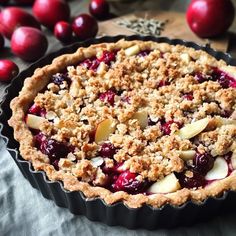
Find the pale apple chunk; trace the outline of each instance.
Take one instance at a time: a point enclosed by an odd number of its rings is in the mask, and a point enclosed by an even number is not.
[[[148,125],[148,115],[146,111],[139,111],[141,112],[137,112],[133,115],[132,119],[134,119],[138,120],[139,123],[141,128],[142,129],[146,128]]]
[[[135,45],[130,47],[126,49],[125,50],[125,55],[128,56],[132,56],[138,54],[140,51],[140,49],[138,45]]]
[[[180,189],[181,187],[178,180],[175,175],[176,174],[172,173],[166,176],[162,179],[158,181],[151,185],[149,189],[148,188],[148,192],[153,193],[169,193],[174,192]]]
[[[97,143],[107,140],[110,134],[111,134],[115,131],[115,127],[111,124],[114,122],[110,119],[106,119],[104,120],[98,124],[97,129],[96,127],[95,138],[95,142]]]
[[[225,159],[221,157],[217,157],[214,163],[214,164],[213,168],[209,171],[205,177],[205,179],[209,181],[212,180],[222,179],[226,177],[228,174],[228,165]]]
[[[194,157],[196,153],[196,151],[194,150],[182,150],[184,151],[179,151],[180,158],[184,160],[185,161],[192,160]]]
[[[42,117],[30,114],[28,114],[26,118],[26,123],[29,128],[35,129],[39,130],[41,125],[45,122],[47,122],[47,119],[46,119]]]
[[[178,135],[183,139],[189,139],[197,135],[203,131],[207,126],[209,122],[210,119],[209,118],[206,118],[199,120],[192,123],[186,125],[178,131],[177,130],[177,135]]]
[[[231,162],[232,166],[235,171],[236,169],[236,150],[232,153]]]

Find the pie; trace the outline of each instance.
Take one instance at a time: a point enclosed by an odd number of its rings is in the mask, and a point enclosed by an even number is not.
[[[44,171],[49,180],[62,182],[65,189],[71,191],[80,191],[88,198],[102,198],[108,205],[121,201],[131,208],[137,208],[145,204],[155,207],[160,207],[166,204],[181,205],[188,201],[201,202],[210,197],[220,196],[224,191],[236,189],[236,67],[228,65],[222,60],[217,60],[206,52],[181,45],[173,45],[142,40],[128,41],[123,39],[113,43],[95,44],[85,48],[80,47],[75,53],[63,55],[55,58],[51,64],[35,70],[33,75],[26,79],[18,97],[14,98],[11,103],[12,115],[9,121],[14,130],[14,137],[20,144],[19,150],[22,157],[31,163],[36,171]]]

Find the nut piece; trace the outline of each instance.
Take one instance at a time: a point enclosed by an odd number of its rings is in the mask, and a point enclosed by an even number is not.
[[[149,187],[148,192],[153,193],[169,193],[174,192],[181,188],[181,187],[178,180],[174,174],[175,173],[172,173],[166,176],[162,179],[158,181]]]
[[[140,51],[140,49],[138,45],[135,45],[130,47],[126,49],[125,50],[125,55],[128,56],[132,56],[138,54]]]
[[[210,119],[209,118],[206,118],[199,120],[192,123],[186,125],[178,131],[177,132],[176,134],[180,136],[183,139],[189,139],[197,135],[203,131],[207,126],[209,122]]]

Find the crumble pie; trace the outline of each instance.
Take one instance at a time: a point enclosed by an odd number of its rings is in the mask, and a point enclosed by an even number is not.
[[[72,191],[82,191],[87,198],[101,197],[108,205],[122,200],[129,207],[136,208],[145,203],[159,208],[165,204],[181,205],[190,199],[197,202],[203,201],[210,196],[217,196],[230,189],[236,190],[236,68],[216,59],[203,51],[183,46],[149,41],[129,41],[121,40],[115,43],[104,43],[78,49],[75,53],[63,55],[53,60],[52,64],[36,70],[32,77],[26,79],[19,96],[13,99],[11,106],[13,114],[8,124],[14,128],[14,137],[20,144],[20,153],[23,158],[31,162],[35,170],[43,170],[50,180],[62,181],[65,189]]]

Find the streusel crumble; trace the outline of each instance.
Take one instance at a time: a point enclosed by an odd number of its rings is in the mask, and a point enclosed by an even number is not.
[[[66,190],[81,190],[87,198],[100,197],[110,204],[122,200],[130,207],[138,207],[145,203],[158,207],[168,203],[180,205],[189,200],[202,201],[209,196],[216,196],[229,189],[236,190],[236,67],[228,66],[223,60],[219,61],[203,51],[179,45],[172,45],[147,41],[129,41],[121,40],[116,43],[105,43],[79,49],[73,54],[64,55],[57,58],[51,64],[36,70],[33,76],[25,80],[24,86],[18,97],[10,103],[14,114],[8,123],[14,128],[14,138],[20,142],[20,152],[23,158],[32,162],[34,169],[45,171],[49,179],[62,181]]]

